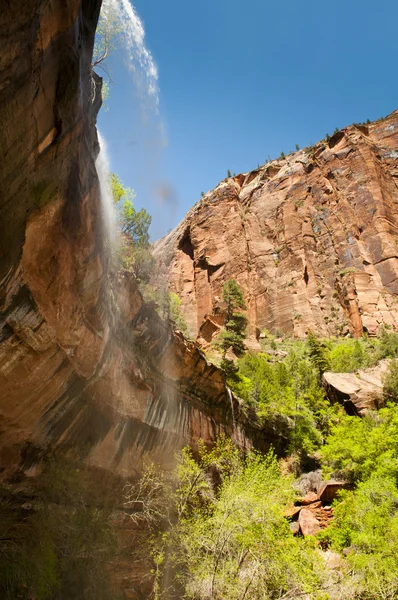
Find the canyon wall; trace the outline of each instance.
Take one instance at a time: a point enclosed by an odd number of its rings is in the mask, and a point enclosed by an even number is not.
[[[264,165],[254,171],[225,179],[194,206],[177,228],[155,245],[155,253],[172,290],[180,296],[184,313],[192,334],[204,345],[209,343],[222,322],[222,284],[233,277],[242,286],[248,307],[249,335],[254,341],[264,329],[278,335],[287,333],[302,338],[310,329],[323,336],[351,333],[359,337],[364,331],[374,336],[382,325],[398,329],[398,110],[384,119],[368,124],[359,124],[347,127],[315,145]]]
[[[99,150],[95,124],[100,104],[101,79],[91,72],[91,57],[101,0],[10,0],[0,15],[1,41],[0,66],[0,147],[2,153],[0,175],[0,467],[2,479],[21,469],[31,473],[44,453],[60,448],[74,452],[87,463],[131,475],[140,470],[142,463],[150,459],[167,466],[178,448],[201,437],[210,442],[224,428],[232,432],[231,406],[222,374],[208,362],[195,344],[186,341],[158,318],[154,307],[145,305],[130,273],[113,273],[104,249],[99,188],[94,162]],[[234,432],[240,444],[247,444],[244,429]]]

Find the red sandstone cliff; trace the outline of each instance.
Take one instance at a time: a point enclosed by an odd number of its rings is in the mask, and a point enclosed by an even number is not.
[[[222,374],[209,363],[194,344],[186,341],[158,318],[154,309],[144,304],[130,273],[112,274],[103,248],[98,183],[95,167],[98,145],[95,126],[99,97],[92,105],[91,56],[101,0],[12,0],[0,14],[2,49],[0,61],[0,148],[2,152],[0,178],[0,464],[3,478],[17,469],[32,467],[45,452],[58,447],[74,449],[91,464],[133,474],[147,458],[167,464],[178,447],[202,437],[211,441],[222,427],[232,428],[231,408]],[[241,430],[236,434],[243,445],[246,436]]]
[[[248,311],[250,337],[264,329],[302,336],[311,329],[325,336],[349,331],[360,336],[364,330],[374,335],[382,324],[398,327],[398,110],[386,118],[370,124],[347,127],[311,148],[302,150],[250,172],[226,179],[197,203],[175,230],[155,245],[155,254],[163,265],[171,288],[181,297],[183,310],[192,333],[203,343],[208,343],[217,329],[218,310],[222,305],[222,285],[228,278],[235,278],[244,290]]]

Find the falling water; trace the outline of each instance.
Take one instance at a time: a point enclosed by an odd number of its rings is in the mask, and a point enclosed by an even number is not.
[[[98,130],[98,137],[100,146],[100,150],[96,162],[96,169],[100,185],[100,195],[103,223],[106,243],[109,244],[109,249],[112,255],[117,248],[117,242],[118,238],[116,216],[114,208],[114,204],[110,184],[110,171],[106,145],[105,141]]]
[[[158,71],[150,51],[146,48],[145,41],[145,31],[142,23],[134,8],[128,0],[104,0],[103,2],[101,15],[106,19],[108,15],[115,22],[118,33],[118,40],[124,48],[127,67],[132,72],[135,86],[140,97],[145,111],[149,108],[153,108],[156,114],[158,114],[159,101]]]
[[[230,401],[232,418],[233,426],[233,437],[235,437],[236,425],[235,413],[234,409],[232,393],[229,387],[227,385],[226,387],[228,395]]]

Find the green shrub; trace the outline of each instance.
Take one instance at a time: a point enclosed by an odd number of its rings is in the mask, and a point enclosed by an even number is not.
[[[323,463],[325,476],[329,476],[333,473],[353,482],[366,480],[373,474],[389,477],[397,477],[398,473],[398,407],[391,405],[375,413],[370,413],[362,418],[354,416],[342,415],[337,425],[333,426],[325,445],[319,450]]]
[[[331,370],[335,372],[352,372],[367,366],[367,358],[366,353],[361,343],[357,340],[353,340],[349,339],[337,344],[333,346],[329,354],[329,358]]]
[[[349,571],[353,574],[351,587],[355,586],[354,597],[378,600],[384,598],[398,598],[398,490],[395,482],[389,478],[374,476],[359,485],[356,491],[345,491],[340,496],[340,501],[334,504],[334,519],[331,526],[320,536],[331,545],[334,550],[341,551],[345,548],[349,549],[346,560]]]
[[[224,439],[209,453],[202,444],[199,448],[199,462],[194,461],[191,451],[186,449],[180,458],[175,473],[175,492],[171,496],[177,517],[165,536],[160,537],[154,547],[156,579],[155,586],[156,598],[189,598],[194,599],[216,598],[228,600],[293,597],[311,593],[319,584],[318,561],[314,545],[292,536],[283,513],[286,505],[294,499],[291,479],[281,474],[277,460],[271,453],[265,457],[251,451],[245,459],[237,451],[232,442]],[[217,486],[212,482],[211,473],[217,473]]]
[[[394,332],[389,334],[386,329],[382,327],[379,337],[380,342],[379,349],[379,359],[388,358],[398,358],[398,333]]]
[[[398,403],[398,360],[394,359],[389,365],[387,371],[384,376],[383,381],[383,393],[384,397],[387,402],[393,402]]]
[[[244,402],[244,406],[254,408],[260,421],[273,426],[274,434],[284,439],[289,452],[298,452],[303,458],[320,446],[323,436],[327,434],[336,416],[336,408],[330,405],[319,382],[318,371],[305,354],[303,346],[298,343],[289,352],[287,357],[281,362],[272,362],[267,354],[247,354],[238,361],[238,373],[228,380],[230,387]]]

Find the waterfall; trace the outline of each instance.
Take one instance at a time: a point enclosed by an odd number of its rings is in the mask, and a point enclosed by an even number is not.
[[[226,387],[228,395],[230,401],[232,418],[233,426],[233,438],[235,437],[236,425],[235,413],[234,409],[232,393],[229,387],[227,385]]]
[[[145,45],[145,31],[141,20],[133,7],[128,0],[103,0],[101,15],[105,22],[108,20],[113,23],[112,27],[117,33],[117,42],[121,44],[124,49],[126,62],[128,69],[132,72],[135,86],[140,97],[145,110],[151,106],[158,115],[159,100],[158,73],[156,65],[150,52]]]
[[[116,216],[110,184],[110,169],[105,140],[97,130],[100,147],[100,151],[95,164],[100,186],[100,193],[101,207],[105,239],[105,243],[108,244],[112,256],[118,245],[118,237]]]

